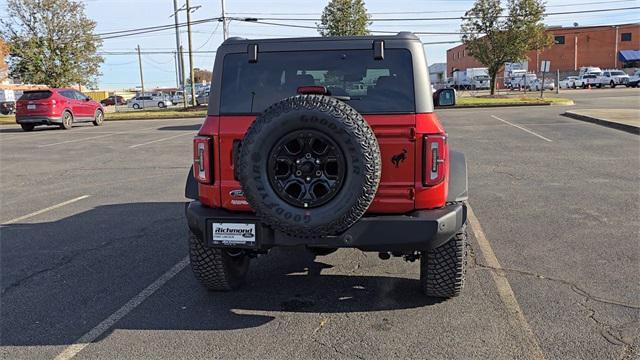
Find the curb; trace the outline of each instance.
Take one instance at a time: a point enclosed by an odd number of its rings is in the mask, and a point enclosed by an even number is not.
[[[561,114],[563,116],[574,119],[597,124],[608,127],[620,130],[631,133],[636,135],[640,135],[640,127],[632,125],[626,124],[610,121],[606,119],[585,115],[579,114],[572,112],[568,111]]]
[[[575,105],[574,101],[570,101],[565,103],[555,103],[551,102],[541,103],[516,103],[496,104],[466,105],[455,105],[451,107],[436,107],[440,109],[447,108],[452,108],[454,109],[459,108],[463,109],[464,108],[487,108],[510,107],[517,107],[540,106],[568,106]]]

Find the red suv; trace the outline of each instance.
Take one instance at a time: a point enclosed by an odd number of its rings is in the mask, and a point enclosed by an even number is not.
[[[304,246],[316,255],[326,255],[340,248],[354,248],[378,253],[384,261],[392,256],[420,262],[420,279],[423,292],[428,296],[448,298],[459,294],[464,283],[467,232],[466,227],[467,173],[465,155],[449,148],[445,131],[434,113],[434,105],[454,105],[453,89],[442,89],[432,95],[422,41],[412,33],[401,33],[395,36],[331,37],[251,40],[235,38],[226,40],[217,51],[213,73],[216,80],[210,93],[208,115],[193,143],[194,163],[186,185],[186,197],[192,199],[185,210],[189,229],[190,263],[197,278],[210,290],[231,290],[241,285],[247,273],[250,260],[280,246]]]
[[[25,91],[16,104],[16,122],[21,125],[23,131],[31,131],[36,125],[58,125],[63,129],[70,129],[74,122],[93,122],[94,125],[99,126],[103,124],[104,118],[104,111],[101,104],[95,101],[75,89],[58,88],[43,90]]]

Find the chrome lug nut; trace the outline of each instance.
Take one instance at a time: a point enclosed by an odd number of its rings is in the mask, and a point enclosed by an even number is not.
[[[306,153],[305,156],[308,160],[309,159],[312,157],[311,153]]]
[[[321,174],[321,171],[316,171],[315,175],[316,173],[316,176],[321,176],[322,172]]]

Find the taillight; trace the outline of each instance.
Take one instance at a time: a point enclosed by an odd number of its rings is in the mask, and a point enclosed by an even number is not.
[[[196,136],[193,141],[194,160],[193,169],[194,177],[198,182],[207,184],[211,183],[212,177],[211,165],[212,153],[212,140],[210,137]]]
[[[423,186],[432,186],[438,184],[444,180],[445,174],[445,163],[447,154],[446,135],[426,135],[423,139]]]

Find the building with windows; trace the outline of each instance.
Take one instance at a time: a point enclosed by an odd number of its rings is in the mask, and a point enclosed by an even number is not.
[[[554,44],[542,51],[532,51],[527,54],[528,60],[528,71],[539,72],[541,60],[551,60],[551,71],[559,70],[564,73],[578,71],[581,66],[593,66],[606,68],[640,67],[640,61],[637,57],[640,53],[640,22],[631,24],[625,24],[601,26],[565,27],[550,27],[546,30],[553,36]],[[463,44],[447,50],[447,73],[450,77],[454,69],[463,70],[467,68],[482,66],[477,60],[468,54]]]

